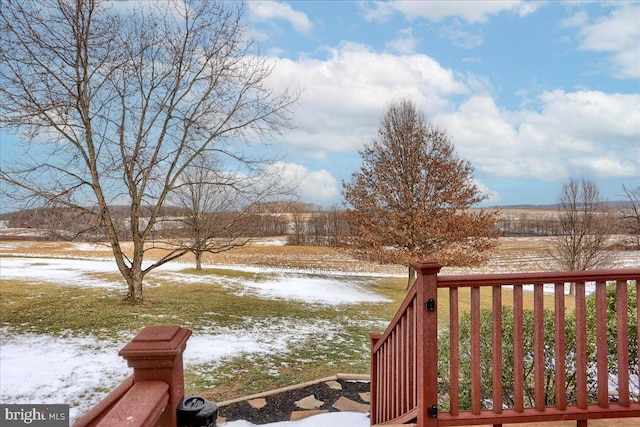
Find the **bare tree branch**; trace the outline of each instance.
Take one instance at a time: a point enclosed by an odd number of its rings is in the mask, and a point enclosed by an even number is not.
[[[609,208],[601,200],[598,187],[594,182],[584,179],[570,179],[563,187],[559,197],[559,235],[550,241],[547,251],[557,267],[564,270],[585,270],[605,267],[613,261],[613,252],[606,249],[611,232],[612,216]],[[573,285],[570,291],[573,295]]]
[[[50,1],[24,0],[4,3],[0,9],[0,79],[0,125],[20,135],[30,155],[21,166],[3,163],[0,172],[5,194],[28,194],[47,201],[93,213],[112,248],[116,264],[127,283],[130,299],[142,301],[142,279],[152,269],[181,255],[181,251],[172,251],[143,270],[145,249],[169,194],[182,183],[182,177],[205,151],[215,150],[236,161],[251,163],[242,148],[248,142],[270,137],[290,125],[291,109],[298,97],[297,91],[275,91],[266,84],[274,65],[260,54],[246,35],[240,4],[207,0],[159,0],[140,2],[105,2],[98,0]],[[120,220],[114,216],[113,205],[130,205],[128,225],[134,253],[126,255],[122,248]],[[45,169],[46,175],[32,173]],[[143,219],[141,211],[148,208]]]

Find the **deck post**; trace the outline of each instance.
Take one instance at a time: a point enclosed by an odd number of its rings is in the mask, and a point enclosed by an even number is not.
[[[377,403],[379,398],[378,395],[378,366],[377,353],[373,351],[373,349],[383,335],[379,333],[371,333],[370,336],[371,349],[370,384],[370,414],[371,426],[377,424],[378,418],[378,410]]]
[[[437,318],[437,276],[442,266],[434,260],[418,260],[413,265],[417,273],[416,283],[417,289],[417,308],[418,312],[417,319],[417,373],[418,407],[417,427],[437,427],[438,423],[437,418],[429,408],[437,408],[438,400],[438,357],[437,334],[438,325]]]
[[[122,348],[118,354],[126,360],[129,366],[134,370],[133,379],[134,383],[141,381],[161,381],[169,384],[169,401],[168,406],[159,420],[157,426],[166,427],[173,427],[177,426],[176,410],[184,395],[183,353],[186,347],[186,343],[192,332],[179,326],[150,326],[143,329],[136,337]]]

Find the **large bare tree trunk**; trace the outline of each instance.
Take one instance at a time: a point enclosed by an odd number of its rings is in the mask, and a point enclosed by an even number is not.
[[[200,251],[195,251],[196,266],[196,270],[200,271],[201,269],[202,271],[202,257],[203,253]]]
[[[143,281],[144,275],[139,267],[135,269],[131,269],[131,273],[126,278],[127,283],[128,287],[128,292],[125,297],[125,301],[130,301],[136,303],[144,303],[143,288]]]
[[[128,285],[127,299],[143,302],[142,284],[144,277],[151,270],[188,252],[184,247],[173,248],[142,269],[145,248],[169,194],[182,184],[185,172],[208,152],[219,153],[223,161],[250,166],[256,162],[237,141],[256,140],[276,134],[289,125],[292,104],[297,102],[299,91],[276,90],[267,82],[274,66],[268,57],[261,56],[245,33],[242,4],[207,0],[172,1],[170,13],[165,2],[132,2],[131,7],[113,7],[112,2],[97,0],[54,1],[22,0],[2,3],[0,15],[0,126],[20,136],[28,151],[19,162],[0,164],[0,192],[16,201],[41,203],[69,208],[96,219],[101,226],[98,239],[108,238],[118,269]],[[115,211],[124,203],[131,209],[128,217],[131,236],[122,236],[125,220]],[[121,240],[133,238],[133,256],[122,253]]]

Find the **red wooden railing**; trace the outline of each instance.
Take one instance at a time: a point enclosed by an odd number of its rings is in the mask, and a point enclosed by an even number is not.
[[[174,427],[178,424],[176,410],[184,395],[183,361],[182,356],[192,331],[176,326],[151,326],[144,329],[131,341],[120,350],[119,355],[126,359],[129,367],[134,368],[134,373],[97,405],[75,423],[73,427],[145,427],[149,426]]]
[[[631,387],[629,349],[638,345],[629,338],[628,288],[635,286],[638,309],[640,306],[640,269],[606,270],[579,272],[501,274],[458,276],[438,276],[441,266],[434,261],[419,261],[414,264],[418,274],[416,281],[384,334],[371,334],[371,425],[384,425],[413,423],[419,427],[515,423],[568,420],[576,420],[578,427],[586,427],[588,419],[640,417],[640,404],[636,390]],[[459,291],[464,288],[470,288],[470,409],[460,409],[460,320]],[[503,355],[502,351],[503,293],[506,286],[513,295],[513,407],[503,403]],[[438,289],[445,289],[449,298],[449,337],[448,390],[445,396],[438,394]],[[549,380],[549,373],[545,371],[544,313],[545,287],[553,288],[554,348],[550,350],[554,361],[553,381],[562,387],[556,387],[552,406],[546,405],[545,382]],[[535,384],[531,404],[525,401],[525,373],[524,326],[524,285],[533,287],[533,375]],[[611,402],[609,388],[609,356],[607,314],[607,283],[615,283],[615,318],[618,370],[617,402]],[[491,288],[492,347],[490,377],[483,376],[481,368],[481,288]],[[567,312],[575,312],[575,369],[576,381],[571,404],[567,400],[565,385],[567,377],[567,346],[565,334]],[[596,312],[595,330],[596,342],[595,363],[589,363],[586,286],[595,286]],[[568,305],[565,296],[565,284],[575,284],[575,306]],[[489,399],[481,393],[482,382],[491,382],[492,393]],[[594,373],[596,394],[590,394],[587,381]],[[438,408],[438,402],[449,402],[447,411]],[[640,317],[637,308],[634,316]]]

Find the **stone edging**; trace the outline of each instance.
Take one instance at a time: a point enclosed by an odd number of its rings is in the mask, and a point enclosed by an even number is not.
[[[341,380],[350,381],[370,381],[370,375],[366,374],[352,374],[338,373],[338,374],[328,377],[294,385],[293,385],[256,394],[216,403],[219,408],[227,406],[245,401],[273,396],[287,391],[299,389],[324,382]]]

